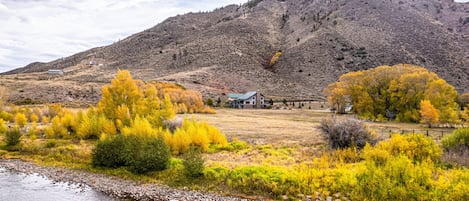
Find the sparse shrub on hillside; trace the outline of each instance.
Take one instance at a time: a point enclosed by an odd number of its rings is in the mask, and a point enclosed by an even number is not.
[[[209,106],[213,106],[213,100],[209,98],[208,98],[206,102],[207,105]]]
[[[257,6],[257,3],[258,5],[261,1],[262,3],[262,0],[250,0],[245,4],[248,8],[252,8],[256,6]]]
[[[278,50],[280,51],[277,51],[271,59],[269,63],[270,67],[274,66],[279,58],[282,56],[282,51]]]
[[[355,146],[360,148],[364,147],[366,143],[374,144],[376,141],[375,137],[369,132],[362,121],[352,118],[342,119],[332,118],[328,118],[321,121],[320,127],[328,139],[330,147],[335,149],[340,148],[352,147]]]

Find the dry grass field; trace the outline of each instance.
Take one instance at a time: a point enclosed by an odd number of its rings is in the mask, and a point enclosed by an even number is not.
[[[330,117],[334,115],[326,110],[291,109],[293,110],[284,109],[276,110],[251,110],[229,109],[217,109],[215,114],[194,114],[182,115],[186,117],[193,117],[197,119],[206,121],[211,124],[217,127],[231,139],[235,137],[239,139],[255,145],[263,145],[270,144],[276,146],[289,146],[293,145],[308,146],[320,145],[325,143],[325,139],[318,127],[322,119]],[[422,124],[390,122],[366,122],[366,125],[377,135],[382,138],[387,138],[390,134],[397,133],[410,133],[414,132],[419,133],[426,133],[428,129],[428,134],[437,140],[441,138],[441,135],[445,135],[452,132],[455,128],[435,128],[429,129]],[[337,115],[336,117],[341,118],[350,117],[350,115]]]
[[[300,145],[305,146],[321,144],[325,142],[323,137],[318,127],[321,119],[329,115],[328,113],[303,110],[250,110],[228,109],[218,109],[216,114],[203,114],[183,115],[188,117],[192,116],[197,119],[205,121],[217,127],[231,139],[235,137],[239,139],[255,145],[263,145],[267,144],[278,145]]]

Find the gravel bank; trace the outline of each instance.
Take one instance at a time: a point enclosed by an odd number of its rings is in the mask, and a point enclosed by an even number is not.
[[[234,197],[227,197],[211,194],[192,191],[185,191],[164,186],[156,184],[139,184],[133,181],[121,179],[119,178],[77,170],[55,167],[44,167],[36,165],[32,163],[19,160],[6,160],[0,159],[0,166],[12,171],[28,174],[36,173],[57,182],[67,182],[87,185],[97,191],[99,191],[116,198],[127,200],[141,200],[145,201],[150,200],[173,201],[191,201],[195,200],[210,201],[233,201],[248,200]]]

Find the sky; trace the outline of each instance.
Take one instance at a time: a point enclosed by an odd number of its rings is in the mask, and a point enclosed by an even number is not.
[[[239,4],[247,2],[246,0],[117,0],[0,0],[0,72],[4,72],[36,61],[47,62],[96,47],[108,45],[156,25],[169,17],[190,12],[211,11],[216,8],[232,4]]]

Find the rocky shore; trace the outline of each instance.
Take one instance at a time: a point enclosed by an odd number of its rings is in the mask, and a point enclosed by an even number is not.
[[[48,178],[56,182],[66,182],[89,186],[95,190],[116,198],[124,200],[141,200],[145,201],[149,200],[174,201],[191,201],[195,200],[210,201],[233,201],[248,200],[243,198],[229,197],[192,191],[181,190],[157,184],[139,184],[136,182],[105,175],[76,170],[57,167],[44,167],[20,160],[6,160],[0,159],[0,166],[10,171],[31,174],[35,173]]]

